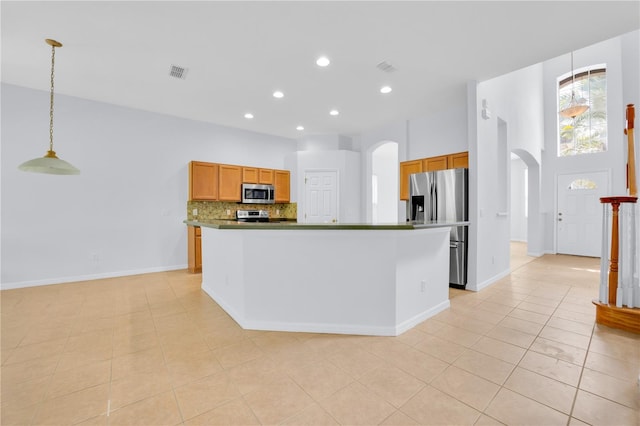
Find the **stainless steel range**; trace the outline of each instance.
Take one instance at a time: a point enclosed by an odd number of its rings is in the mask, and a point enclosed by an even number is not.
[[[269,222],[269,212],[266,210],[236,210],[236,220],[239,222]]]

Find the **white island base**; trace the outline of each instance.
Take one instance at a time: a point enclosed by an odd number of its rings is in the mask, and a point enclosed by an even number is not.
[[[405,230],[303,229],[219,229],[202,226],[202,287],[243,329],[393,336],[403,333],[428,318],[449,307],[449,227]]]

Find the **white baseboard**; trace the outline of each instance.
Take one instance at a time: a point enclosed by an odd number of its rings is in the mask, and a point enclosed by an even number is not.
[[[527,256],[536,257],[540,257],[547,253],[543,252],[527,252]]]
[[[203,283],[202,290],[206,293],[244,329],[267,331],[323,333],[336,334],[364,335],[377,336],[397,336],[412,328],[418,324],[446,309],[450,307],[450,301],[447,300],[407,320],[402,323],[395,326],[374,326],[343,324],[317,323],[291,322],[268,321],[254,320],[246,320],[243,314],[235,310],[221,298],[216,296],[215,290]]]
[[[508,269],[476,285],[469,285],[468,283],[466,289],[472,291],[479,291],[491,285],[501,279],[509,275],[512,272]]]
[[[87,281],[143,274],[160,272],[164,272],[183,269],[187,269],[187,264],[182,265],[177,265],[139,269],[124,271],[119,271],[95,274],[65,277],[50,279],[5,283],[0,283],[0,289],[5,290],[39,286],[59,284],[83,281]]]
[[[417,325],[422,322],[449,308],[450,308],[450,300],[448,299],[439,304],[395,326],[396,330],[395,336],[397,336],[409,330]]]

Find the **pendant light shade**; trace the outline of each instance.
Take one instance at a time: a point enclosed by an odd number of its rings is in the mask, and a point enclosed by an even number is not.
[[[81,171],[69,163],[59,158],[53,150],[53,123],[54,101],[54,77],[55,47],[62,47],[62,44],[54,40],[46,39],[45,42],[52,47],[51,66],[50,93],[50,106],[49,149],[45,156],[24,162],[18,168],[24,171],[49,174],[66,175],[77,175]]]
[[[79,174],[81,171],[66,161],[58,158],[54,151],[49,151],[44,155],[46,156],[33,159],[20,164],[19,169],[23,171],[49,174],[68,175],[72,175]]]
[[[560,110],[560,115],[567,118],[574,118],[579,115],[586,112],[590,107],[584,104],[579,104],[575,99],[573,95],[569,106],[561,111]]]
[[[588,110],[589,106],[585,104],[578,102],[575,96],[575,92],[574,88],[575,82],[575,76],[573,62],[573,52],[571,52],[571,74],[572,76],[571,91],[572,89],[570,102],[568,106],[560,111],[559,114],[564,117],[569,118],[574,118],[582,114]]]

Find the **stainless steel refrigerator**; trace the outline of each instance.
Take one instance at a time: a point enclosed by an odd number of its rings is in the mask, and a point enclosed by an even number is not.
[[[465,288],[467,280],[467,247],[468,225],[459,223],[468,221],[468,169],[458,168],[410,175],[410,197],[407,210],[409,215],[408,220],[416,224],[428,224],[447,223],[458,224],[451,227],[450,242],[450,285],[459,288]]]

